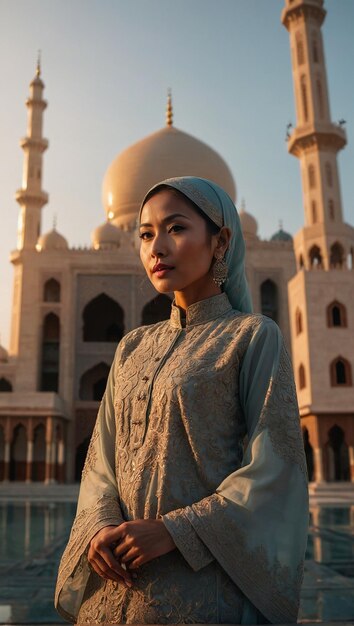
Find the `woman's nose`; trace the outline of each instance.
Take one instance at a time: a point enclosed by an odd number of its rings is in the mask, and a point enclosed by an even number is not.
[[[157,236],[153,240],[151,248],[151,255],[158,258],[166,255],[166,246],[161,237]]]

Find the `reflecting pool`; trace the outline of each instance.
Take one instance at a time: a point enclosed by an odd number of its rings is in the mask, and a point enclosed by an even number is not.
[[[27,502],[22,503],[14,502],[0,502],[0,575],[1,579],[0,598],[0,624],[50,623],[64,623],[53,608],[53,593],[59,559],[66,543],[77,505],[70,502]],[[331,507],[311,507],[310,527],[300,613],[299,618],[304,621],[354,620],[354,507],[343,506]]]

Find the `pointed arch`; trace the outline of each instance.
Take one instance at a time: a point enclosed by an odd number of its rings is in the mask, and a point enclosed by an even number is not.
[[[352,386],[352,377],[351,366],[348,360],[341,356],[338,356],[331,362],[330,367],[330,376],[331,386]]]
[[[263,281],[260,287],[261,303],[261,308],[262,314],[267,316],[277,322],[278,320],[278,289],[276,284],[272,279],[268,279]]]
[[[10,480],[17,481],[24,481],[26,477],[27,442],[27,432],[25,426],[20,422],[14,429],[10,449]]]
[[[40,386],[40,391],[52,391],[57,392],[59,385],[59,366],[60,344],[60,324],[59,317],[55,314],[51,312],[46,315],[43,322],[42,337],[42,354],[41,363]]]
[[[319,269],[323,268],[323,264],[321,251],[319,247],[316,245],[314,245],[310,248],[309,253],[309,261],[311,269]]]
[[[325,479],[328,481],[350,481],[350,466],[348,445],[345,440],[345,432],[337,423],[328,430],[328,439],[325,445],[325,460],[326,474]]]
[[[0,380],[0,392],[11,392],[14,390],[10,381],[4,377],[1,377]]]
[[[171,299],[164,294],[159,294],[145,305],[143,308],[141,321],[142,325],[147,325],[156,323],[164,320],[169,319],[171,312]]]
[[[330,303],[327,307],[327,327],[347,327],[347,313],[345,305],[340,302],[336,300]]]
[[[299,269],[302,269],[304,266],[304,259],[302,254],[300,254],[298,259]]]
[[[44,284],[43,291],[43,300],[46,302],[60,302],[61,294],[61,287],[59,282],[56,279],[52,278],[47,280]]]
[[[303,36],[299,35],[296,38],[296,43],[297,61],[298,65],[303,65],[305,61],[304,48],[302,37]]]
[[[308,167],[308,177],[309,185],[310,189],[314,189],[316,187],[316,183],[315,166],[312,164],[311,163]]]
[[[109,342],[118,343],[124,335],[124,312],[121,306],[113,299],[103,292],[90,301],[85,307],[83,311],[83,341],[88,342]]]
[[[298,335],[302,333],[303,329],[303,324],[302,313],[300,309],[298,308],[297,307],[295,314],[295,321],[296,335]]]
[[[306,388],[306,374],[304,365],[301,363],[299,366],[298,371],[299,389],[301,390],[305,388]]]
[[[317,218],[318,220],[317,213],[317,207],[315,199],[314,201],[313,199],[311,203],[312,215],[312,220],[313,224],[317,223]]]
[[[100,362],[86,371],[80,378],[79,395],[80,400],[99,401],[101,400],[105,390],[110,367],[104,362]]]
[[[330,249],[330,267],[333,269],[339,269],[343,267],[344,263],[344,257],[345,259],[343,246],[342,246],[338,241],[333,244],[332,245]]]

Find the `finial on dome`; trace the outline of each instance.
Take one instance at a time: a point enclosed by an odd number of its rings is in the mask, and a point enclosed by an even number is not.
[[[170,128],[173,124],[173,114],[172,99],[172,95],[170,87],[168,90],[167,100],[166,117],[166,125]]]
[[[38,50],[37,62],[36,69],[36,76],[39,77],[40,77],[41,73],[41,50]]]

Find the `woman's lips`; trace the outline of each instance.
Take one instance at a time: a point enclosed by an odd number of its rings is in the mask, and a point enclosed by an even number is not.
[[[153,267],[153,273],[160,277],[164,276],[165,274],[174,269],[173,266],[166,265],[161,263],[159,263]]]

